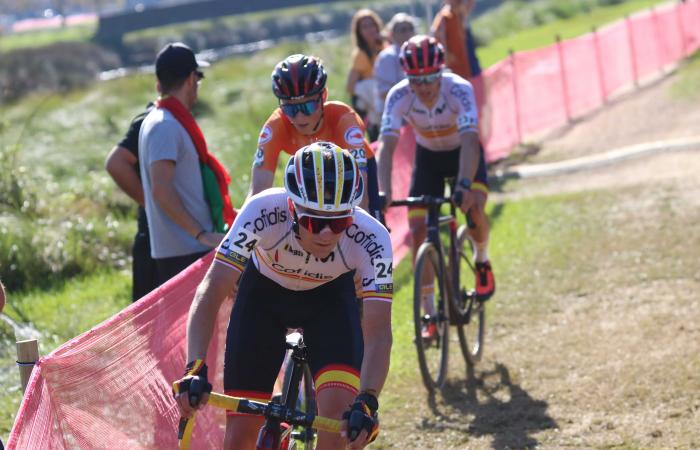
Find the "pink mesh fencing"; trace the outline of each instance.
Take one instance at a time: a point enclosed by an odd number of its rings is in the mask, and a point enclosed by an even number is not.
[[[689,0],[644,11],[582,36],[552,44],[547,48],[515,53],[485,71],[486,103],[482,112],[482,139],[486,149],[487,161],[491,162],[507,156],[516,144],[563,125],[602,106],[611,96],[631,88],[650,77],[661,74],[663,70],[700,48],[700,0]]]
[[[41,359],[34,370],[7,444],[9,449],[109,449],[113,448],[148,449],[175,448],[178,415],[171,393],[171,382],[182,374],[185,355],[185,327],[188,310],[196,288],[213,259],[210,254],[158,289],[107,321],[70,341]],[[602,105],[610,96],[663,69],[700,48],[700,0],[689,0],[639,14],[578,38],[555,43],[547,48],[514,54],[486,70],[482,76],[486,101],[482,112],[482,137],[489,162],[506,157],[514,146],[531,136],[561,125]],[[416,140],[410,129],[404,128],[395,154],[393,187],[394,199],[408,194]],[[211,408],[199,413],[192,448],[221,448],[225,414]],[[231,305],[230,300],[222,307],[207,359],[215,390],[222,391],[223,355],[226,327]],[[397,262],[407,252],[410,244],[406,208],[390,208],[387,218]]]
[[[9,449],[110,449],[115,448],[148,449],[177,448],[176,428],[179,417],[171,392],[171,382],[182,375],[185,356],[185,338],[187,313],[196,288],[213,259],[213,252],[194,264],[167,283],[112,318],[63,345],[40,360],[34,370],[7,445]],[[221,448],[225,415],[212,407],[197,415],[193,448]],[[225,332],[231,303],[227,302],[222,308],[207,359],[215,390],[222,391],[223,355]]]

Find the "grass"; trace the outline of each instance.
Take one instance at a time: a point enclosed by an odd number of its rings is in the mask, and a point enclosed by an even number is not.
[[[697,355],[685,357],[665,348],[660,342],[693,342],[693,335],[677,336],[694,321],[697,310],[692,292],[656,292],[652,286],[672,287],[698,279],[697,245],[700,234],[692,229],[698,214],[681,194],[685,186],[670,181],[659,183],[653,193],[642,185],[534,197],[492,205],[490,212],[493,218],[490,252],[497,277],[498,293],[488,305],[486,348],[474,390],[479,400],[468,397],[469,384],[465,387],[464,363],[457,345],[451,346],[450,375],[446,392],[436,397],[434,407],[422,388],[412,338],[410,285],[399,285],[393,309],[395,335],[390,376],[382,400],[382,409],[390,413],[378,442],[378,448],[403,448],[408,441],[423,449],[440,437],[442,444],[432,448],[462,448],[468,445],[459,439],[472,439],[469,448],[491,448],[506,439],[505,448],[522,448],[539,443],[549,447],[570,447],[580,421],[591,411],[582,401],[603,385],[610,398],[598,398],[607,404],[593,408],[618,426],[635,417],[641,421],[661,407],[656,397],[649,400],[646,389],[663,389],[667,404],[676,401],[678,392],[694,391],[698,377],[675,371],[698,365]],[[659,322],[660,311],[639,322],[626,321],[620,312],[648,307],[654,310],[660,294],[672,312],[677,306],[693,316],[684,317],[680,312]],[[674,438],[688,439],[682,432],[667,430],[663,435],[667,440],[651,447],[671,447]],[[636,448],[648,446],[638,428],[629,433],[631,445]],[[596,347],[597,342],[606,341],[612,356],[616,341],[625,354],[612,357]],[[594,429],[590,429],[585,447],[602,447]],[[510,373],[508,381],[494,379],[493,365]],[[623,395],[637,403],[633,412],[621,403]],[[611,323],[630,331],[611,336]],[[659,323],[665,323],[670,338],[660,338]],[[693,425],[679,423],[679,427],[692,433]],[[668,358],[657,366],[652,358],[662,358]],[[601,438],[609,442],[614,431]],[[508,187],[508,191],[518,191],[517,185]],[[654,236],[651,241],[639,237]],[[631,331],[644,328],[646,333]]]
[[[40,47],[57,42],[86,42],[90,40],[96,31],[97,23],[94,24],[69,26],[60,28],[18,33],[0,36],[0,53],[19,49]]]
[[[684,101],[697,102],[700,98],[700,51],[697,51],[688,59],[684,68],[680,74],[680,79],[671,89],[671,96],[670,100],[675,101]]]

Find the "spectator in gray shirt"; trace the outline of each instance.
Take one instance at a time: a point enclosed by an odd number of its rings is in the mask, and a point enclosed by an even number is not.
[[[158,284],[162,284],[218,245],[223,238],[223,234],[215,231],[211,213],[205,195],[199,157],[192,130],[200,131],[190,112],[197,100],[199,84],[205,75],[198,68],[205,64],[197,60],[191,49],[183,44],[168,44],[158,55],[156,62],[156,73],[160,97],[154,109],[145,117],[140,130],[139,141],[140,170],[151,244],[151,253],[156,263]]]
[[[417,20],[413,17],[405,13],[396,13],[387,24],[385,29],[391,44],[379,53],[374,65],[374,73],[376,94],[375,95],[375,106],[380,115],[384,109],[384,102],[388,92],[395,84],[403,79],[405,75],[399,61],[399,51],[403,43],[414,35],[417,25]]]

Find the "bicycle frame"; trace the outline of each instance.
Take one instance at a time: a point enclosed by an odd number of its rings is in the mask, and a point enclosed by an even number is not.
[[[264,416],[266,420],[258,436],[257,449],[265,449],[278,450],[285,438],[291,438],[292,427],[282,430],[282,422],[294,426],[301,426],[330,432],[339,433],[341,422],[337,420],[304,413],[296,410],[296,401],[299,393],[298,389],[303,373],[303,369],[307,359],[307,349],[299,333],[292,333],[287,339],[287,348],[292,349],[292,360],[294,367],[290,382],[285,393],[286,400],[284,404],[273,401],[263,403],[212,392],[209,397],[208,405],[223,409],[260,416]],[[178,434],[181,449],[189,449],[195,416],[188,419],[181,419]]]
[[[430,196],[423,196],[419,197],[409,197],[404,200],[393,201],[390,206],[424,206],[428,208],[427,221],[427,233],[424,242],[432,243],[435,247],[438,253],[439,267],[440,271],[446,275],[451,295],[456,295],[453,288],[453,284],[458,278],[459,267],[458,262],[457,239],[456,235],[457,227],[457,223],[456,208],[452,202],[451,198],[436,197]],[[449,272],[445,266],[445,249],[442,241],[440,238],[440,228],[448,226],[450,240],[448,258],[448,262]],[[450,203],[450,213],[447,215],[441,215],[440,208],[445,203]]]

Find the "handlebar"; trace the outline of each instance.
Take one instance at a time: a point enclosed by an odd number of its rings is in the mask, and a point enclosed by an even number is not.
[[[452,198],[427,196],[425,195],[417,197],[409,197],[399,200],[393,200],[389,205],[389,207],[411,206],[434,206],[438,207],[446,203],[453,203],[457,205],[461,204],[463,195],[463,191],[459,190],[453,194]],[[466,215],[468,227],[472,229],[476,226],[469,212]],[[386,202],[386,198],[380,194],[379,198],[382,209]]]
[[[308,426],[320,430],[339,434],[341,427],[341,421],[329,418],[287,409],[284,405],[272,402],[264,403],[218,393],[212,391],[207,404],[218,408],[276,419],[291,425]],[[194,415],[190,418],[181,418],[178,430],[178,436],[181,449],[188,449],[194,422]]]

